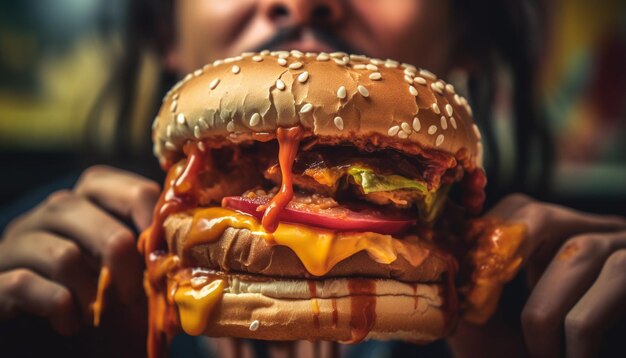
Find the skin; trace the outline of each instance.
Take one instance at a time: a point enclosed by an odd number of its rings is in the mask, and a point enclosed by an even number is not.
[[[103,321],[114,322],[114,313],[145,312],[141,281],[143,266],[135,247],[136,234],[148,226],[160,190],[158,183],[118,169],[98,166],[87,170],[72,190],[53,193],[43,202],[11,223],[0,240],[0,320],[24,313],[46,317],[56,331],[62,334],[72,334],[89,326],[91,318],[90,305],[94,298],[99,268],[105,264],[111,269],[113,298]],[[618,217],[592,215],[541,202],[516,194],[505,198],[486,215],[523,223],[528,226],[528,237],[523,246],[524,267],[531,293],[520,315],[521,327],[506,326],[498,314],[484,326],[478,327],[462,321],[449,343],[459,357],[514,355],[540,357],[586,357],[596,355],[602,344],[602,336],[624,317],[623,303],[626,299],[626,219]],[[175,5],[176,41],[163,59],[164,65],[182,75],[215,59],[234,55],[265,43],[281,27],[292,26],[302,30],[300,37],[279,47],[299,49],[303,51],[332,50],[330,46],[309,35],[310,28],[322,27],[360,51],[374,57],[393,58],[427,68],[444,76],[454,65],[450,57],[455,28],[448,1],[395,0],[392,7],[388,0],[276,0],[208,1],[180,0]],[[271,348],[273,357],[288,356],[297,351],[300,356],[312,356],[313,344],[298,341],[293,347],[275,343]],[[236,350],[230,340],[220,339],[212,341],[225,355]],[[120,329],[129,329],[130,337],[143,334],[139,328],[112,324],[119,337]],[[145,317],[137,317],[138,327],[145,324]],[[331,346],[323,345],[319,351],[330,352]],[[249,349],[244,347],[243,356],[251,356]],[[126,312],[118,307],[134,307]],[[131,348],[126,344],[120,354]],[[141,338],[132,341],[144,345]]]

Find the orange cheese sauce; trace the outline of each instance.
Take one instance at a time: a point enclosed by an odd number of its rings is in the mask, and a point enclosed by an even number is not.
[[[400,255],[414,266],[421,264],[428,255],[429,251],[408,241],[395,239],[391,236],[370,232],[341,232],[289,223],[279,223],[274,233],[268,233],[263,226],[255,217],[224,208],[215,207],[195,210],[191,227],[185,244],[184,251],[200,244],[209,243],[219,239],[225,230],[230,227],[249,230],[266,239],[268,243],[285,246],[291,249],[298,257],[309,273],[318,276],[326,275],[338,262],[365,250],[374,261],[384,264],[389,264],[395,261]]]
[[[98,281],[96,297],[95,301],[91,304],[91,308],[93,313],[93,326],[96,327],[100,326],[102,312],[104,307],[104,296],[108,287],[110,286],[111,280],[110,271],[107,266],[103,266],[100,272]]]

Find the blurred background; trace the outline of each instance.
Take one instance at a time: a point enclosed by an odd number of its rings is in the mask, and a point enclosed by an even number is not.
[[[146,106],[125,115],[145,118],[142,123],[149,123],[156,110],[154,99],[164,83],[156,55],[129,48],[124,43],[133,29],[128,18],[130,0],[23,0],[0,2],[0,173],[1,177],[0,206],[9,203],[43,184],[77,170],[85,163],[87,148],[98,148],[106,154],[113,137],[121,135],[113,125],[92,124],[93,108],[100,107],[99,115],[119,115],[115,102],[101,96],[104,90],[126,74],[120,73],[121,63],[133,57],[141,69],[135,76],[140,83],[135,94],[146,99]],[[539,101],[545,111],[555,148],[554,170],[543,198],[588,211],[626,213],[626,1],[610,0],[591,2],[584,0],[552,0],[538,3],[543,26],[538,35],[541,46],[541,60],[535,75],[540,95]],[[507,111],[507,95],[497,96],[499,110]],[[132,136],[146,130],[143,124],[123,135]],[[147,135],[136,145],[149,148]],[[506,150],[506,135],[500,137],[501,150]]]

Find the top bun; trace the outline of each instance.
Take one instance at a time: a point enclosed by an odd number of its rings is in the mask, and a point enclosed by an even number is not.
[[[454,154],[461,150],[466,150],[472,164],[481,166],[482,148],[479,132],[466,99],[455,93],[454,87],[439,79],[429,71],[391,60],[372,59],[361,55],[350,55],[343,53],[303,53],[299,51],[265,51],[258,53],[245,53],[240,56],[216,61],[190,73],[167,93],[153,127],[154,152],[163,166],[182,158],[182,146],[188,141],[203,141],[202,145],[219,146],[232,142],[255,140],[254,133],[268,133],[271,138],[278,127],[303,126],[308,137],[313,136],[323,139],[373,143],[403,149],[410,147],[424,149],[435,149]]]

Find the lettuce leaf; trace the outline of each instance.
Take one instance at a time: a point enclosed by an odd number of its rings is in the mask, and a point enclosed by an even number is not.
[[[429,193],[426,183],[397,175],[381,175],[368,168],[356,166],[351,166],[347,172],[351,175],[355,182],[361,186],[365,194],[403,189],[411,189],[416,190],[425,195]]]

